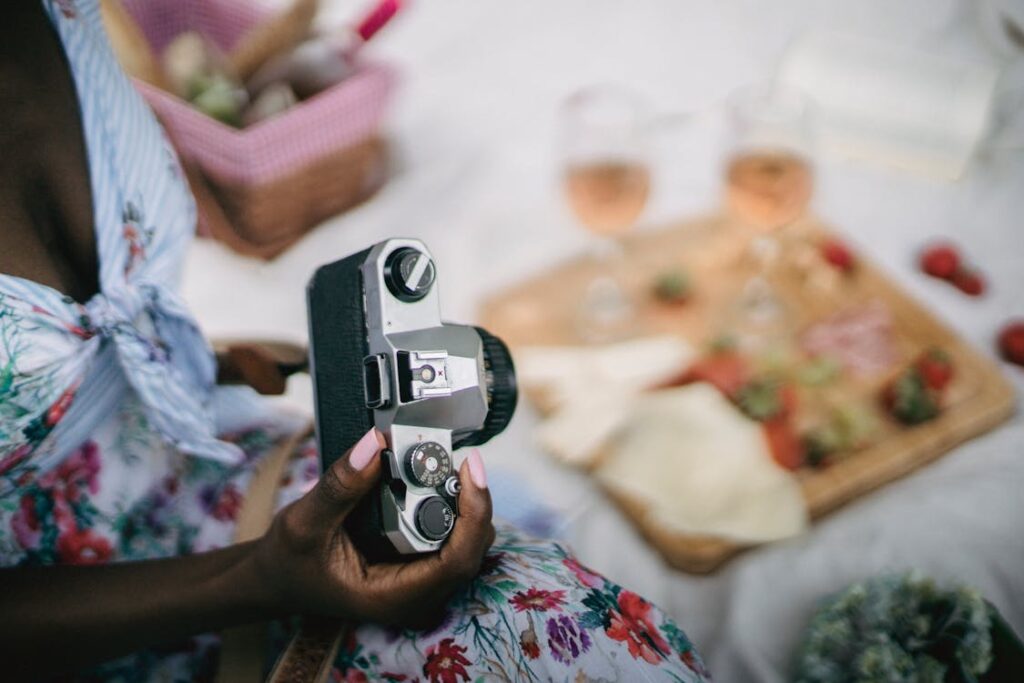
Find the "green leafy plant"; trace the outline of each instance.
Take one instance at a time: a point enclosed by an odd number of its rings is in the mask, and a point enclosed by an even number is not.
[[[801,683],[833,683],[858,682],[915,683],[974,682],[987,672],[994,662],[991,628],[995,613],[976,590],[962,586],[942,590],[930,579],[915,573],[888,575],[857,583],[827,601],[811,621],[798,659],[795,680]]]

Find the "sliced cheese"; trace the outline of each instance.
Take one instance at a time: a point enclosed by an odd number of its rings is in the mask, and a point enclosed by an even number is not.
[[[701,383],[645,395],[636,403],[627,428],[620,434],[609,454],[596,470],[596,475],[606,487],[646,503],[655,522],[669,531],[717,536],[741,542],[766,542],[800,534],[808,525],[807,509],[795,476],[773,462],[759,424],[743,416],[714,387]]]
[[[665,335],[638,339],[597,347],[536,346],[520,348],[516,354],[517,377],[522,385],[548,390],[556,406],[572,406],[578,399],[597,394],[611,395],[639,391],[679,373],[689,365],[696,355],[692,346],[678,337]]]
[[[540,425],[537,432],[537,441],[542,448],[560,460],[575,465],[588,465],[595,461],[602,450],[615,434],[628,423],[639,395],[635,390],[615,393],[602,393],[580,394],[572,401],[564,405]]]

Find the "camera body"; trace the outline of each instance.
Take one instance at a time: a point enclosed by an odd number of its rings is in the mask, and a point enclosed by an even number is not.
[[[441,322],[435,263],[425,245],[416,239],[389,239],[353,256],[322,266],[313,274],[307,289],[310,332],[310,366],[314,384],[317,436],[325,470],[374,425],[384,434],[388,446],[382,451],[382,481],[379,490],[367,496],[346,520],[346,529],[362,552],[371,560],[379,561],[438,550],[452,530],[458,510],[460,447],[482,444],[504,429],[513,415],[517,399],[514,368],[506,345],[480,328]]]

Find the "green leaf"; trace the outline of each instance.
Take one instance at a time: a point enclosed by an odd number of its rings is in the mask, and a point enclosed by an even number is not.
[[[610,627],[611,619],[611,611],[618,609],[617,597],[611,593],[600,591],[596,589],[590,589],[582,601],[583,605],[588,608],[588,612],[593,615],[586,617],[588,623],[594,623],[599,625],[604,628]]]
[[[9,392],[13,384],[14,372],[13,373],[14,359],[10,358],[8,362],[0,373],[0,395],[3,395]]]
[[[602,613],[593,610],[589,610],[578,614],[577,620],[581,627],[585,629],[589,629],[606,628],[610,623],[610,619],[606,610]]]
[[[493,587],[505,593],[508,593],[513,591],[520,587],[519,583],[510,579],[506,579],[492,584]]]

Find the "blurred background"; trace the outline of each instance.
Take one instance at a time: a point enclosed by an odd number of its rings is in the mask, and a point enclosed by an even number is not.
[[[237,131],[192,122],[181,101],[142,86],[207,195],[203,230],[221,239],[197,239],[184,278],[184,293],[209,337],[306,340],[305,284],[315,267],[394,235],[422,238],[435,256],[444,315],[450,320],[488,323],[522,353],[521,379],[528,394],[510,428],[484,448],[499,515],[569,542],[583,561],[662,606],[687,630],[719,680],[786,680],[809,621],[822,597],[880,573],[916,569],[940,581],[970,584],[996,606],[1016,633],[1024,632],[1024,464],[1020,450],[1024,419],[1008,416],[1023,385],[1021,334],[1005,327],[1024,315],[1024,6],[1018,0],[806,0],[697,2],[681,0],[431,3],[408,1],[364,46],[337,84],[307,99],[292,94]],[[636,398],[635,383],[667,379],[723,338],[761,368],[780,341],[827,320],[826,336],[870,337],[876,320],[860,309],[877,299],[885,312],[868,361],[880,368],[837,383],[829,394],[874,395],[900,383],[926,348],[943,347],[963,382],[925,388],[945,415],[920,427],[887,402],[891,421],[848,450],[913,442],[914,457],[875,483],[918,470],[884,487],[866,486],[836,513],[819,516],[808,487],[824,480],[808,461],[808,431],[797,463],[779,459],[769,489],[807,502],[776,528],[742,519],[731,543],[775,542],[716,560],[683,542],[674,553],[614,495],[616,469],[595,474],[588,453],[573,451],[577,433],[618,425],[624,410],[595,405],[584,421],[551,424],[551,416],[588,391]],[[311,23],[322,33],[358,25],[375,6],[351,0],[322,0]],[[124,5],[162,51],[178,33],[172,12],[125,0]],[[310,413],[309,378],[295,375],[281,401]],[[195,10],[203,21],[254,20],[246,0],[234,0],[231,11]],[[560,405],[551,403],[545,373],[574,387]],[[284,234],[273,233],[304,209],[325,202],[333,217],[307,214]],[[315,158],[325,148],[351,154],[327,170]],[[706,534],[718,521],[696,519],[684,531]],[[689,476],[677,463],[660,471],[670,482]],[[700,493],[679,488],[677,496],[716,498],[712,482]],[[302,4],[275,0],[261,19]],[[925,468],[924,462],[971,436],[971,440]],[[829,313],[850,309],[853,331]],[[657,345],[678,328],[687,343]],[[742,480],[748,466],[738,461],[728,475]],[[596,384],[573,382],[571,366]],[[936,436],[904,438],[904,427]],[[685,398],[717,411],[704,397]],[[714,442],[723,452],[742,447]]]

